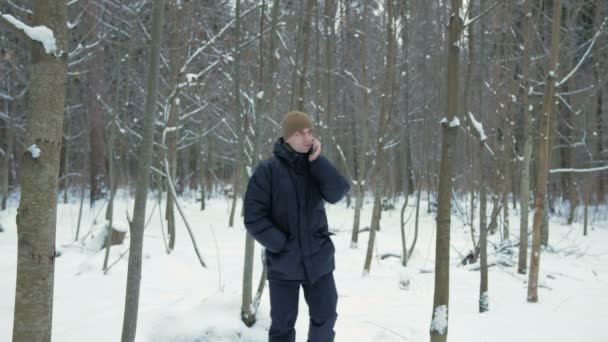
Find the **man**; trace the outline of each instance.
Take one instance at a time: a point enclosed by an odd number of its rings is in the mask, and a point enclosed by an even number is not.
[[[301,286],[310,311],[308,342],[334,341],[334,327],[337,316],[337,293],[333,276],[335,248],[331,240],[323,202],[336,203],[349,191],[349,184],[328,160],[321,155],[321,142],[313,137],[313,124],[308,116],[301,112],[288,112],[282,122],[283,135],[274,144],[274,157],[261,162],[250,178],[245,197],[244,219],[245,227],[255,240],[265,247],[265,261],[269,283],[271,324],[269,334],[269,342],[295,341],[295,324],[298,312],[299,292]]]

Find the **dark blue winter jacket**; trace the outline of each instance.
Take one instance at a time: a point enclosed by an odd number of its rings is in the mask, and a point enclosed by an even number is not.
[[[331,240],[324,205],[324,201],[334,204],[344,197],[350,187],[346,180],[326,158],[321,155],[314,161],[309,162],[308,155],[294,152],[280,137],[273,148],[274,157],[261,162],[250,178],[245,197],[244,218],[245,227],[255,240],[265,247],[265,260],[267,268],[267,278],[272,279],[309,281],[314,282],[323,275],[333,271],[335,267],[334,256],[335,249]]]

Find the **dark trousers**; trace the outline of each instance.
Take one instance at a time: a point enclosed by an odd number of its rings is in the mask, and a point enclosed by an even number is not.
[[[334,342],[335,333],[333,329],[337,318],[336,308],[337,304],[337,293],[333,273],[330,272],[311,284],[306,282],[277,280],[269,280],[270,303],[271,307],[270,314],[272,320],[269,332],[269,342],[295,342],[295,324],[298,313],[299,291],[301,285],[303,289],[305,298],[308,305],[310,319],[308,337],[308,342]]]

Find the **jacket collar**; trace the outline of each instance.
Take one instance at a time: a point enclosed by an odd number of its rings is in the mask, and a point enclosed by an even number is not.
[[[309,169],[308,153],[299,153],[294,150],[286,143],[282,137],[275,142],[273,149],[273,152],[276,157],[282,160],[295,172],[301,174],[305,173]]]

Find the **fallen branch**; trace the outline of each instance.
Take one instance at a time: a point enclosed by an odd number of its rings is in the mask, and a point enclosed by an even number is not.
[[[183,221],[186,226],[193,245],[194,249],[199,261],[204,268],[207,267],[199,250],[193,233],[191,228],[183,212],[176,193],[171,175],[168,161],[165,156],[164,159],[165,170],[167,178],[167,182],[170,190],[174,198],[174,202]],[[163,151],[165,148],[165,141],[167,130],[167,126],[163,131],[162,143]]]

